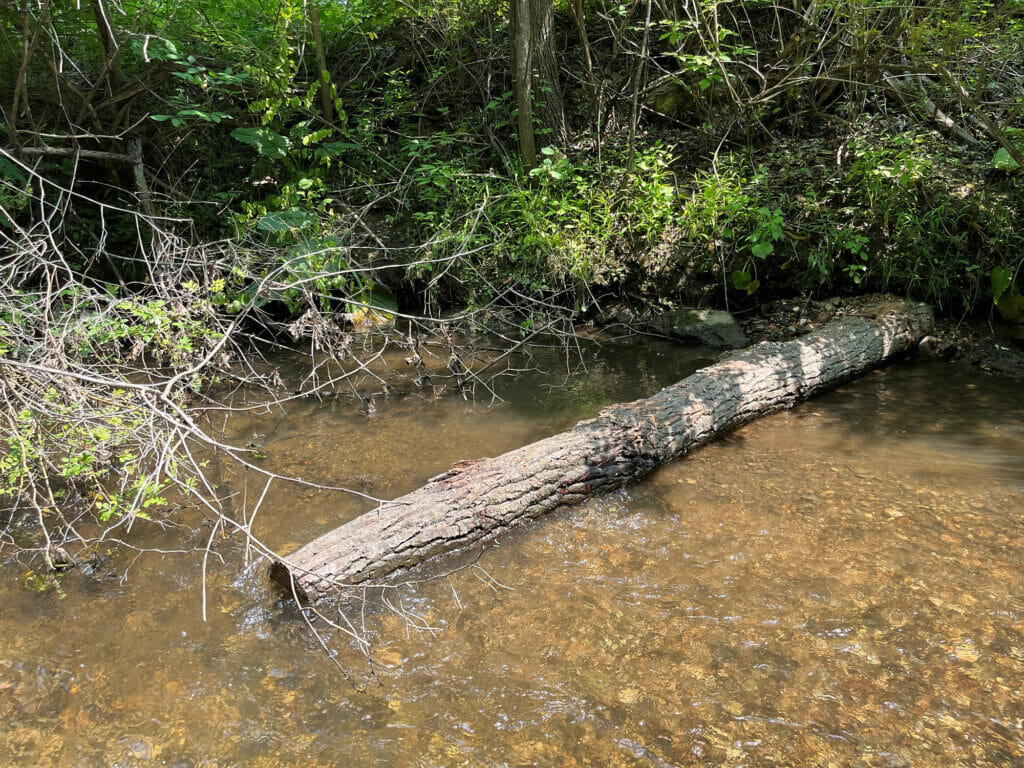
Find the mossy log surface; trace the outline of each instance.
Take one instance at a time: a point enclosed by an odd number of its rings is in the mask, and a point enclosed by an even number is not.
[[[604,408],[597,417],[580,422],[568,431],[495,457],[461,462],[413,492],[371,510],[312,541],[271,567],[274,579],[314,601],[338,589],[382,578],[397,570],[492,537],[524,521],[631,483],[658,467],[759,416],[792,407],[796,403],[856,377],[894,357],[913,351],[918,341],[932,330],[934,321],[930,307],[883,296],[853,315],[829,323],[810,335],[782,343],[765,342],[733,354],[646,399]]]

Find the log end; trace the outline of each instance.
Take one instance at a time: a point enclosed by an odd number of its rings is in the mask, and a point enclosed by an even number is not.
[[[271,581],[287,594],[291,594],[294,589],[298,590],[298,586],[293,577],[291,572],[285,564],[280,561],[274,561],[270,567],[269,574]]]
[[[282,596],[289,598],[297,598],[302,602],[314,603],[325,595],[325,590],[317,589],[313,582],[315,578],[307,574],[302,575],[294,573],[285,562],[278,560],[272,563],[269,570],[270,580],[281,590]]]

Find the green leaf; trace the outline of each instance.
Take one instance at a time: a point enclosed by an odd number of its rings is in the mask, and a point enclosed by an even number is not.
[[[377,309],[390,313],[395,313],[398,309],[397,300],[388,288],[379,284],[370,284],[358,297],[361,302]]]
[[[1003,317],[1011,322],[1020,323],[1024,323],[1024,297],[1015,292],[1008,292],[999,297],[995,303],[998,310]]]
[[[1012,271],[1005,267],[997,267],[992,270],[990,277],[994,300],[998,302],[999,297],[1010,287],[1012,281]]]
[[[774,251],[774,246],[769,242],[758,242],[751,247],[751,252],[756,258],[764,259]]]
[[[378,284],[368,283],[365,288],[353,297],[347,307],[347,311],[351,313],[356,324],[370,323],[374,325],[384,322],[390,322],[397,311],[397,301],[391,292],[384,286]]]
[[[287,138],[275,132],[263,127],[240,127],[231,132],[231,136],[241,142],[254,147],[261,155],[274,159],[282,159],[286,156],[290,143]]]
[[[16,165],[0,156],[0,178],[3,178],[15,181],[18,185],[23,185],[27,182],[27,178]]]
[[[1019,165],[1013,158],[1005,147],[1000,147],[993,157],[992,161],[992,165],[995,169],[1005,171],[1014,171],[1018,169]]]
[[[362,149],[360,144],[349,142],[327,142],[319,146],[315,151],[318,157],[337,157],[349,150],[358,150]]]
[[[751,295],[758,289],[760,285],[760,281],[754,278],[746,288],[747,295]]]
[[[731,276],[734,286],[738,290],[747,290],[752,283],[751,275],[744,270],[737,270],[732,272]]]
[[[289,210],[271,212],[263,216],[257,224],[257,230],[281,233],[304,228],[314,221],[312,217],[304,211],[297,209],[287,209]]]

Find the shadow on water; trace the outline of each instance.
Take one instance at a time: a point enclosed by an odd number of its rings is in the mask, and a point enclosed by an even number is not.
[[[22,571],[4,570],[0,627],[0,764],[16,766],[177,765],[305,766],[1014,766],[1024,752],[1024,581],[1024,407],[1016,384],[943,364],[892,365],[793,410],[755,422],[630,488],[527,524],[448,577],[389,591],[394,611],[352,604],[345,615],[370,643],[376,680],[356,643],[337,631],[326,635],[356,685],[334,672],[298,615],[267,585],[263,563],[242,572],[229,539],[221,543],[227,561],[210,565],[207,623],[200,621],[201,591],[197,556],[114,553],[117,568],[101,578],[72,573],[63,581],[67,598],[25,590]],[[460,459],[493,455],[568,427],[609,402],[647,395],[709,362],[665,347],[614,350],[548,393],[562,378],[529,377],[507,385],[508,404],[494,407],[409,393],[368,418],[339,403],[300,403],[287,415],[249,416],[233,426],[238,437],[256,433],[274,470],[394,498]],[[283,485],[272,489],[255,525],[260,537],[287,550],[366,508],[366,501]],[[177,533],[150,531],[140,546],[184,548]],[[240,493],[244,477],[223,478]]]

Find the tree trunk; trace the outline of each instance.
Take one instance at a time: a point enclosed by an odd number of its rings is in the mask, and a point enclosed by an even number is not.
[[[564,146],[569,138],[555,50],[555,38],[553,0],[510,0],[512,31],[512,54],[518,115],[517,128],[521,156],[527,171],[537,166],[535,129],[533,122],[535,114],[545,134],[545,144]]]
[[[273,578],[311,600],[322,598],[333,588],[354,585],[491,537],[525,520],[623,486],[733,428],[768,413],[782,409],[853,378],[906,351],[933,328],[932,311],[926,306],[883,297],[861,313],[829,324],[814,334],[786,343],[763,343],[735,354],[646,399],[605,408],[596,418],[579,423],[571,430],[499,456],[460,463],[413,492],[362,515],[310,543],[272,567]]]
[[[116,65],[116,61],[119,51],[119,45],[114,32],[104,0],[90,0],[97,29],[104,51],[105,58],[103,71],[93,88],[94,94],[100,88],[105,86],[108,97],[118,90],[118,79]]]
[[[532,97],[532,51],[530,27],[529,0],[511,0],[512,16],[512,52],[517,108],[517,132],[520,148],[520,156],[527,171],[533,170],[537,165],[533,120]]]
[[[332,85],[326,61],[326,55],[316,0],[308,0],[307,9],[308,18],[312,35],[320,85],[319,96],[324,120],[328,123],[332,123],[334,118]]]
[[[561,87],[559,66],[555,54],[555,29],[553,7],[553,0],[530,0],[533,56],[534,88],[537,115],[545,135],[544,143],[564,148],[568,140],[568,130]]]

